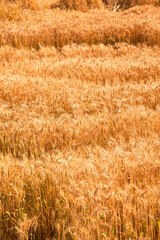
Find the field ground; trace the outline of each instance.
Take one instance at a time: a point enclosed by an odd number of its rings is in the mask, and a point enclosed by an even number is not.
[[[137,1],[137,5],[126,9],[121,9],[120,5],[110,6],[103,6],[102,1],[90,0],[91,6],[84,0],[74,5],[74,1],[68,0],[63,1],[69,9],[60,8],[54,8],[56,1],[41,1],[42,5],[34,0],[12,1],[0,0],[0,7],[0,240],[91,240],[160,240],[160,234],[160,9],[158,1]]]

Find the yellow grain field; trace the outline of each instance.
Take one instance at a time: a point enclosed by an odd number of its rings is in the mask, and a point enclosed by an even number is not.
[[[115,1],[99,0],[0,0],[0,240],[160,240],[160,4],[159,0],[119,0]]]

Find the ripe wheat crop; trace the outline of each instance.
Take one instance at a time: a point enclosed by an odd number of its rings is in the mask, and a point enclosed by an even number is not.
[[[75,1],[69,0],[59,1],[17,0],[13,1],[1,0],[0,5],[0,240],[142,240],[160,240],[160,234],[160,19],[160,8],[157,1],[128,1],[129,5],[124,1],[103,1],[89,0]]]

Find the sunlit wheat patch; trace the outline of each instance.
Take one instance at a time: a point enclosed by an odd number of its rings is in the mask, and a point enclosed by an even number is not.
[[[0,240],[91,240],[160,240],[160,102],[160,10],[158,1],[142,0],[131,1],[71,0],[52,0],[48,1],[32,0],[15,1],[1,0],[0,5]]]

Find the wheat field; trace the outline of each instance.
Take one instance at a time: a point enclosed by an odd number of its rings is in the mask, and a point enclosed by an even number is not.
[[[160,240],[160,4],[159,0],[121,0],[113,1],[102,0],[0,0],[0,240]]]

